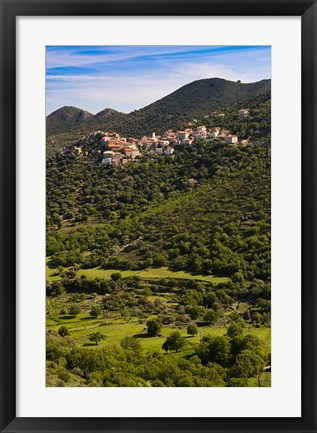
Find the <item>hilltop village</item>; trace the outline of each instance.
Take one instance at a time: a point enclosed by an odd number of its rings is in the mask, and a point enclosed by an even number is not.
[[[198,119],[193,119],[184,130],[179,130],[169,129],[162,135],[157,135],[154,131],[150,137],[144,136],[140,139],[132,137],[122,137],[119,133],[115,132],[94,131],[87,136],[82,138],[74,144],[64,149],[60,154],[71,154],[75,156],[85,157],[89,155],[97,158],[100,165],[111,165],[115,166],[124,165],[130,161],[134,161],[143,155],[154,155],[169,156],[174,153],[175,146],[182,144],[189,145],[196,141],[205,140],[212,142],[216,140],[227,145],[237,146],[235,145],[245,146],[249,144],[249,140],[244,139],[239,141],[239,137],[228,130],[216,126],[209,129],[205,125],[194,126]],[[203,118],[222,118],[226,115],[220,112],[213,112],[209,115]],[[249,114],[249,109],[240,109],[237,114],[241,118],[246,118]]]

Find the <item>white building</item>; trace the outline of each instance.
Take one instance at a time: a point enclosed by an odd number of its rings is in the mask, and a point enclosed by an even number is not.
[[[139,149],[135,149],[135,151],[133,148],[131,157],[134,159],[139,156],[140,156],[140,152]]]
[[[196,134],[205,134],[207,131],[206,127],[203,125],[201,126],[197,126],[195,132],[196,130]]]
[[[111,140],[111,137],[109,136],[103,136],[101,139],[101,144],[107,144],[107,142]]]
[[[189,138],[185,138],[187,139],[182,140],[182,144],[192,144],[192,143],[194,139],[191,137]]]
[[[237,135],[231,135],[231,134],[225,137],[225,144],[236,144],[238,143],[238,139]]]
[[[155,152],[157,154],[162,155],[163,153],[163,148],[161,147],[156,147]]]
[[[104,152],[103,153],[103,158],[113,158],[113,157],[115,153],[114,151],[106,151]]]
[[[205,140],[207,138],[207,134],[205,133],[196,133],[195,136],[196,140]]]
[[[239,117],[247,117],[249,113],[249,110],[247,109],[240,109],[238,113]]]
[[[159,146],[160,145],[164,147],[168,146],[170,143],[170,141],[166,140],[159,140],[158,144],[159,142]]]
[[[207,131],[206,127],[202,125],[203,126],[198,126],[193,133],[194,137],[195,135],[196,140],[203,140],[207,138]]]
[[[178,131],[177,134],[178,139],[181,141],[183,141],[183,140],[188,138],[189,136],[189,132],[185,131]]]
[[[165,150],[165,154],[169,156],[173,154],[174,152],[174,148],[169,146],[167,146]]]
[[[106,164],[111,165],[112,163],[112,158],[103,158],[101,162],[101,165],[105,165]]]
[[[212,138],[216,138],[219,134],[220,132],[220,128],[219,127],[216,127],[212,128],[212,129],[210,133],[210,135]]]

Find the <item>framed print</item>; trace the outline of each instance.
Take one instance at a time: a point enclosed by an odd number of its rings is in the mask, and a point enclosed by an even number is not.
[[[315,224],[316,138],[316,1],[291,1],[155,2],[68,1],[18,2],[1,0],[1,412],[1,432],[113,431],[316,432],[316,319]]]

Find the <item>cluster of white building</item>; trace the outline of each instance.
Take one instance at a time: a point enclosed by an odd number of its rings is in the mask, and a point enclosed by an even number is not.
[[[170,156],[174,153],[174,147],[180,144],[191,144],[195,141],[206,140],[215,141],[213,140],[221,141],[229,145],[235,145],[239,144],[243,146],[248,144],[248,140],[242,140],[239,142],[237,135],[233,134],[228,130],[223,129],[219,127],[214,127],[210,129],[203,125],[192,128],[188,128],[176,131],[172,129],[167,130],[162,136],[156,135],[154,131],[151,136],[143,136],[141,139],[121,137],[119,133],[107,133],[100,131],[93,131],[84,141],[80,140],[77,144],[71,147],[71,151],[76,155],[84,154],[81,144],[89,144],[99,140],[100,148],[92,152],[102,157],[100,164],[102,165],[107,164],[116,166],[125,164],[129,161],[135,161],[142,153],[147,154]],[[238,113],[238,117],[247,117],[249,113],[249,109],[241,109]],[[213,112],[210,116],[221,118],[225,116],[225,113]],[[86,150],[85,154],[88,154]]]
[[[237,135],[233,134],[228,130],[223,129],[219,127],[214,127],[208,130],[205,126],[198,126],[193,129],[188,128],[183,131],[177,131],[177,137],[178,143],[187,144],[191,144],[195,140],[204,140],[208,139],[222,141],[226,144],[234,145],[239,144],[243,146],[248,144],[248,140],[242,140],[239,142]],[[209,115],[203,117],[208,118],[217,118],[221,119],[225,117],[225,113],[216,111],[214,111]],[[238,112],[238,116],[241,118],[246,118],[249,114],[249,109],[240,109]]]
[[[193,141],[198,140],[222,141],[226,144],[235,145],[237,144],[246,145],[248,144],[248,140],[242,140],[239,142],[237,134],[233,134],[228,130],[223,129],[219,127],[215,127],[208,129],[204,126],[199,126],[193,130],[188,128],[183,131],[177,131],[177,143],[186,144],[191,144]]]
[[[143,151],[150,154],[163,155],[169,156],[173,154],[174,148],[170,145],[172,141],[171,137],[167,134],[164,134],[164,136],[156,136],[154,131],[151,136],[152,137],[143,136],[140,141],[139,144]]]
[[[102,149],[107,149],[103,151],[102,156],[101,164],[108,164],[116,166],[126,164],[130,160],[134,160],[141,155],[138,146],[138,140],[133,138],[129,138],[121,137],[118,133],[113,133],[102,137],[100,142]]]

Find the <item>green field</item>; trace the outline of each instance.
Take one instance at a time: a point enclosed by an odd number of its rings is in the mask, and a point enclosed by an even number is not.
[[[122,271],[115,269],[108,269],[106,270],[98,268],[86,269],[81,269],[77,272],[77,276],[85,275],[89,278],[96,278],[109,279],[111,275],[116,272],[120,272],[123,278],[131,276],[138,276],[144,279],[165,279],[169,278],[178,279],[186,279],[203,281],[217,283],[227,282],[229,278],[225,277],[219,277],[211,275],[193,275],[189,273],[183,271],[179,271],[175,272],[170,270],[166,267],[161,267],[159,268],[151,268],[143,270],[136,271],[130,270]],[[56,268],[52,268],[47,265],[46,268],[46,279],[50,281],[61,279],[57,269]]]
[[[177,330],[186,338],[189,345],[199,344],[201,337],[206,336],[221,336],[226,334],[226,328],[222,326],[206,326],[200,327],[197,335],[192,337],[187,335],[186,330],[186,326],[164,326],[161,331],[159,336],[153,337],[148,337],[146,331],[146,319],[141,322],[135,318],[121,318],[116,314],[108,313],[108,317],[93,319],[89,317],[89,308],[99,302],[100,298],[98,295],[93,301],[81,303],[82,312],[77,317],[63,316],[59,315],[61,308],[66,306],[69,302],[66,294],[61,299],[49,301],[47,309],[47,330],[57,330],[63,325],[67,326],[70,336],[76,340],[79,345],[91,345],[89,341],[89,335],[99,331],[105,336],[104,340],[100,342],[99,347],[108,345],[119,344],[122,339],[127,336],[136,337],[144,348],[162,351],[162,345],[168,335],[173,331]],[[269,349],[271,342],[271,332],[270,328],[259,328],[249,327],[245,329],[245,333],[254,335],[262,339]]]
[[[175,329],[179,330],[182,335],[187,338],[188,343],[193,344],[199,344],[200,336],[221,336],[226,334],[226,328],[222,327],[206,327],[200,328],[200,333],[193,337],[188,337],[186,333],[186,328],[179,328],[164,326],[159,336],[153,337],[148,337],[146,333],[146,327],[145,323],[141,324],[133,320],[129,322],[119,319],[110,320],[104,319],[91,319],[84,314],[80,314],[77,318],[65,320],[59,319],[57,324],[53,319],[48,319],[47,324],[47,330],[58,330],[60,326],[65,325],[68,327],[71,337],[75,339],[78,343],[83,345],[87,344],[90,345],[88,336],[93,333],[98,331],[104,334],[106,338],[99,345],[99,347],[114,344],[119,344],[122,339],[127,336],[132,336],[138,339],[145,349],[155,349],[163,352],[162,345],[168,335]],[[269,347],[270,344],[270,328],[247,328],[245,333],[251,334],[263,339]]]

